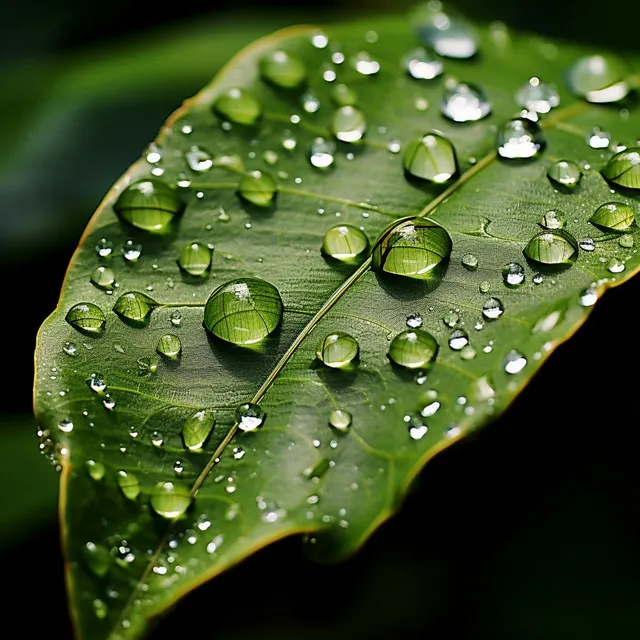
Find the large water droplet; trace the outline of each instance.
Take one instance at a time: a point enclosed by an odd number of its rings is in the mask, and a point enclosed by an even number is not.
[[[631,89],[627,80],[628,70],[625,64],[619,59],[610,55],[594,55],[581,58],[570,69],[568,75],[569,88],[577,95],[592,103],[605,103],[616,102],[625,98]]]
[[[103,266],[98,266],[92,273],[90,280],[92,284],[99,288],[110,292],[115,286],[115,275],[112,268]]]
[[[515,96],[516,103],[530,111],[542,114],[548,113],[553,108],[557,107],[560,102],[559,95],[555,86],[550,84],[541,83],[538,77],[533,77],[518,90]]]
[[[494,320],[502,316],[504,312],[504,306],[501,300],[495,297],[490,297],[483,303],[482,313],[485,318],[492,320]]]
[[[442,74],[443,68],[443,64],[441,60],[436,57],[430,52],[423,47],[418,47],[407,54],[403,59],[402,63],[409,75],[416,79],[421,79],[430,80]]]
[[[334,142],[320,137],[316,137],[310,147],[309,158],[310,163],[316,168],[325,169],[331,166],[335,159],[336,146]]]
[[[520,372],[527,365],[527,360],[525,356],[519,351],[514,349],[508,352],[505,357],[503,362],[505,371],[509,374],[515,374]]]
[[[157,307],[158,303],[144,293],[138,292],[127,292],[120,296],[114,305],[113,310],[123,321],[135,324],[144,324],[148,319],[153,309]]]
[[[618,153],[611,158],[601,173],[609,182],[629,189],[640,190],[640,147],[632,147]]]
[[[271,84],[284,89],[293,89],[301,87],[305,84],[307,76],[307,70],[303,62],[299,58],[280,50],[276,50],[268,53],[261,57],[259,64],[260,73],[263,79]]]
[[[170,359],[176,359],[181,353],[181,342],[178,336],[171,334],[165,334],[159,340],[156,349],[159,354]]]
[[[408,144],[403,154],[403,165],[406,172],[412,176],[438,184],[446,183],[458,173],[458,165],[454,147],[448,139],[435,132],[430,132]]]
[[[349,105],[338,107],[334,114],[332,124],[332,131],[336,138],[341,141],[352,143],[360,141],[363,137],[367,127],[364,114],[358,109]]]
[[[339,261],[351,264],[355,264],[362,261],[366,254],[369,248],[369,244],[366,234],[355,226],[345,224],[331,227],[325,234],[322,245],[322,253],[327,256]]]
[[[425,368],[431,364],[435,359],[438,352],[439,346],[436,340],[431,334],[424,330],[420,329],[408,329],[401,332],[394,337],[389,346],[388,355],[389,359],[398,365],[406,368],[413,369]]]
[[[589,220],[594,225],[607,230],[622,231],[627,231],[635,224],[635,217],[633,209],[630,205],[617,202],[610,202],[599,206]]]
[[[576,240],[569,232],[559,229],[543,231],[535,235],[528,243],[522,253],[529,259],[544,264],[572,264],[576,259],[578,252],[578,244]]]
[[[102,310],[96,305],[92,303],[80,303],[71,307],[65,316],[65,320],[74,328],[83,333],[93,335],[103,333],[106,325],[106,319]]]
[[[420,40],[434,49],[437,54],[446,57],[458,59],[466,59],[472,57],[477,51],[477,37],[471,25],[461,18],[441,11],[439,6],[434,6],[430,2],[419,6],[413,17],[413,24]]]
[[[105,546],[89,541],[82,548],[83,559],[92,573],[99,577],[105,576],[111,565],[111,561],[112,559],[108,549]]]
[[[471,83],[456,83],[452,87],[448,87],[443,96],[441,103],[441,110],[444,116],[456,122],[470,122],[477,121],[485,117],[491,112],[492,108],[491,104],[483,91],[477,86]]]
[[[333,368],[342,368],[348,366],[358,355],[359,348],[356,340],[350,335],[343,332],[337,331],[326,336],[318,345],[316,351],[316,358],[327,366]]]
[[[168,519],[174,519],[184,514],[191,503],[192,498],[188,487],[182,483],[176,482],[158,482],[150,493],[150,503],[155,512],[161,516]]]
[[[517,263],[507,263],[502,270],[502,275],[504,283],[509,286],[517,286],[522,284],[525,279],[525,271],[523,266]]]
[[[188,244],[183,248],[177,261],[181,269],[189,275],[199,277],[206,276],[209,272],[211,267],[213,255],[213,247],[200,242],[193,242]]]
[[[564,160],[553,163],[549,168],[547,174],[548,178],[554,183],[568,189],[573,189],[578,186],[582,176],[581,168],[575,162],[567,160]]]
[[[250,403],[244,403],[237,408],[235,416],[239,429],[245,432],[250,432],[259,428],[263,425],[266,418],[266,414],[258,404]]]
[[[340,409],[333,409],[329,415],[329,425],[339,432],[346,433],[349,429],[352,422],[352,415],[348,411]]]
[[[113,206],[114,210],[120,218],[135,227],[150,232],[162,232],[166,230],[173,219],[184,211],[185,204],[177,193],[162,181],[152,178],[147,178],[133,183],[124,189]]]
[[[187,418],[183,424],[182,431],[182,436],[185,447],[191,450],[197,450],[201,449],[204,443],[211,432],[215,423],[215,419],[212,412],[204,410],[200,410],[195,412]]]
[[[511,159],[527,159],[535,156],[545,147],[545,141],[541,129],[538,124],[526,118],[515,118],[502,125],[498,131],[497,143],[498,145],[498,153],[502,158]]]
[[[245,200],[254,205],[261,207],[269,207],[277,194],[277,183],[271,174],[257,170],[246,173],[242,178],[238,187],[238,194]]]
[[[232,344],[245,345],[255,343],[263,339],[276,329],[282,317],[283,304],[279,292],[272,284],[257,278],[235,279],[222,285],[212,292],[206,304],[204,312],[204,325],[215,336]]]
[[[260,117],[262,112],[260,104],[252,94],[244,89],[232,88],[220,95],[213,104],[213,110],[222,120],[231,122],[237,124],[249,126],[256,124]]]
[[[117,482],[124,496],[130,500],[136,500],[140,492],[140,485],[136,476],[126,471],[120,470],[117,475]]]

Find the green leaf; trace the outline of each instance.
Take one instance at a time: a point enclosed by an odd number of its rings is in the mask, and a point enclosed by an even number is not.
[[[603,234],[589,220],[600,204],[617,200],[637,211],[639,196],[631,181],[615,192],[601,173],[619,144],[634,147],[640,113],[621,88],[607,92],[581,68],[581,95],[624,100],[612,107],[581,101],[563,84],[566,71],[591,51],[492,28],[460,33],[447,43],[430,26],[400,18],[332,27],[325,35],[312,28],[289,29],[254,44],[233,60],[214,81],[168,120],[151,154],[135,163],[110,191],[96,213],[71,264],[58,309],[44,322],[37,344],[36,415],[62,465],[63,527],[72,610],[80,637],[140,638],[150,620],[192,589],[272,541],[297,533],[306,533],[306,550],[317,559],[336,560],[354,552],[398,507],[419,470],[435,453],[496,418],[554,349],[583,323],[600,294],[636,273],[640,260],[632,247],[637,228]],[[161,225],[136,225],[117,208],[131,186],[153,179],[170,186],[171,217]],[[422,80],[405,69],[407,54],[420,44],[419,34],[443,54],[445,76]],[[77,304],[96,305],[105,315],[104,331],[88,333],[64,320]],[[214,246],[211,265],[194,277],[178,264],[186,245]],[[108,548],[113,563],[102,577],[81,559],[88,542]],[[100,264],[112,267],[118,287],[106,291],[91,283],[91,275]],[[554,164],[576,162],[584,175],[566,190]],[[336,113],[336,83],[343,84],[358,97],[352,111]],[[338,222],[366,233],[356,244],[326,235]],[[158,361],[155,349],[169,335],[179,338],[179,354]],[[211,166],[194,168],[188,156],[195,146],[211,153]],[[611,136],[611,149],[587,143],[595,124]],[[124,261],[120,251],[130,240],[143,247],[135,263]],[[519,114],[522,102],[539,111],[539,119]],[[622,81],[628,89],[638,78],[630,73]],[[95,480],[96,462],[106,471]],[[445,116],[439,102],[446,92]]]

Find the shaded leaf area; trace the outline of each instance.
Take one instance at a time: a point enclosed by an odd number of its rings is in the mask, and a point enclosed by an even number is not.
[[[328,47],[312,46],[313,29],[283,32],[250,47],[167,123],[150,155],[133,165],[106,197],[71,263],[58,310],[42,325],[37,354],[36,411],[44,444],[63,469],[63,525],[73,612],[80,637],[140,637],[150,619],[197,585],[274,540],[304,532],[310,556],[333,561],[352,553],[399,505],[415,475],[430,456],[502,412],[555,347],[582,323],[600,292],[630,276],[639,264],[630,234],[605,233],[588,222],[598,205],[617,198],[637,209],[637,194],[615,194],[599,173],[613,151],[589,146],[585,140],[595,125],[607,130],[615,144],[634,145],[640,117],[632,103],[602,107],[578,102],[564,89],[564,71],[585,52],[494,29],[481,32],[480,55],[469,61],[445,60],[446,74],[481,85],[494,106],[482,122],[459,124],[444,119],[438,109],[444,81],[417,81],[406,76],[400,61],[415,39],[405,19],[331,28]],[[338,222],[360,227],[371,241],[396,218],[426,214],[446,229],[454,244],[449,260],[428,280],[409,280],[331,261],[320,252],[326,230]],[[213,338],[203,327],[203,307],[214,288],[237,278],[260,278],[277,287],[285,307],[281,326],[258,345],[237,347]],[[533,75],[558,85],[561,106],[542,121],[546,147],[538,160],[497,160],[494,152],[497,127],[518,113],[513,93]],[[113,203],[131,180],[152,175],[177,188],[187,207],[165,235],[153,235],[122,224],[115,215]],[[403,147],[434,128],[455,145],[461,177],[449,187],[406,179],[395,140]],[[363,144],[339,144],[333,165],[323,172],[309,164],[309,152],[317,137],[331,140],[333,82],[344,83],[354,90],[368,126]],[[593,239],[594,251],[580,250],[576,262],[546,267],[526,261],[523,252],[549,209],[562,212],[572,236]],[[309,88],[321,106],[314,114],[303,111],[299,91],[283,91],[258,79],[258,59],[278,47],[303,60],[309,70]],[[429,370],[408,371],[389,363],[389,343],[415,314],[440,346],[436,362]],[[257,127],[226,126],[212,113],[211,104],[228,88],[251,88],[264,112]],[[173,523],[158,516],[148,505],[158,482],[199,488],[190,509]],[[316,347],[328,334],[340,331],[357,339],[360,357],[348,368],[335,370],[317,363]],[[279,185],[270,207],[257,207],[238,196],[239,168],[272,173]],[[127,325],[111,310],[120,294],[136,290],[155,301],[147,321]],[[93,303],[105,311],[105,332],[85,336],[64,321],[77,303]],[[186,450],[181,434],[184,420],[201,411],[213,413],[215,425],[201,452]],[[176,263],[187,243],[213,244],[212,268],[202,276],[187,275]],[[565,158],[582,164],[584,177],[571,194],[555,188],[545,176],[550,165]],[[267,417],[261,430],[234,435],[237,406],[258,400]],[[157,344],[168,332],[181,338],[181,356],[155,360]],[[380,62],[381,72],[365,77],[351,62],[364,49]],[[102,291],[89,281],[98,266],[112,268],[118,286]],[[208,151],[213,166],[195,172],[186,160],[195,145]],[[330,413],[339,409],[354,416],[347,432],[330,428]],[[525,282],[511,287],[503,282],[503,268],[517,262]],[[491,295],[500,298],[505,312],[491,321],[481,313]],[[120,252],[129,240],[143,247],[139,259],[126,264]],[[453,331],[465,331],[472,350],[452,348]],[[336,51],[344,53],[345,62],[330,62]]]

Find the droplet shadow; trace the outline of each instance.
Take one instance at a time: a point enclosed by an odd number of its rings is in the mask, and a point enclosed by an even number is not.
[[[445,259],[433,268],[426,279],[419,279],[400,276],[376,271],[375,274],[378,283],[387,294],[395,299],[402,300],[418,300],[424,298],[435,290],[440,285],[445,274],[449,263],[449,259]]]

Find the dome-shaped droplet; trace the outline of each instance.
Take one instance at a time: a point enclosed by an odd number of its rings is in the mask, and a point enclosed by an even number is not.
[[[572,161],[563,160],[554,163],[549,168],[547,174],[548,177],[551,182],[569,189],[577,187],[580,182],[582,175],[581,167]]]
[[[214,103],[213,110],[222,120],[237,124],[249,126],[257,123],[262,113],[261,105],[251,93],[243,89],[233,88],[228,90],[219,96]]]
[[[423,47],[419,47],[414,49],[404,56],[402,63],[408,74],[415,79],[421,79],[430,80],[442,74],[443,68],[443,62]]]
[[[181,342],[178,336],[171,334],[165,334],[159,340],[156,349],[159,354],[170,359],[176,359],[181,353]]]
[[[463,255],[461,259],[461,263],[466,269],[470,271],[474,271],[478,268],[479,262],[478,257],[474,254],[468,253]]]
[[[164,518],[171,519],[177,518],[185,513],[191,503],[192,499],[190,492],[189,487],[179,482],[158,482],[150,493],[150,504],[154,511]]]
[[[183,211],[185,205],[178,193],[162,181],[152,178],[147,178],[133,183],[124,189],[113,206],[116,213],[120,218],[135,227],[150,232],[162,232],[167,229],[171,221]]]
[[[494,297],[490,297],[483,303],[482,313],[485,318],[492,320],[494,320],[502,316],[504,312],[504,306],[502,302],[499,298]]]
[[[82,548],[83,559],[90,570],[93,574],[99,577],[105,576],[109,569],[112,563],[112,559],[108,549],[103,545],[88,541]]]
[[[113,311],[124,321],[128,321],[134,323],[143,323],[147,321],[153,309],[157,307],[158,303],[144,293],[138,292],[127,292],[120,296],[113,307]]]
[[[607,103],[616,102],[626,97],[630,90],[630,86],[627,79],[629,72],[627,67],[619,58],[609,55],[595,55],[581,58],[570,69],[568,75],[569,88],[578,96],[594,103]]]
[[[389,359],[398,365],[406,368],[413,369],[424,368],[430,365],[435,359],[438,352],[439,346],[436,340],[431,334],[424,330],[420,329],[407,329],[396,335],[392,340],[389,347],[388,354]]]
[[[341,409],[333,409],[329,415],[329,424],[337,431],[345,433],[349,430],[352,422],[352,415],[348,411]]]
[[[181,252],[177,262],[181,269],[189,275],[199,277],[205,276],[209,273],[211,266],[213,254],[213,247],[200,242],[193,242],[186,245]]]
[[[120,470],[117,474],[117,482],[124,496],[131,500],[136,500],[140,492],[140,485],[136,476],[128,472]]]
[[[212,430],[215,423],[215,419],[212,412],[204,410],[200,410],[195,412],[187,418],[183,424],[182,431],[182,436],[185,447],[190,450],[197,450],[201,449]]]
[[[551,84],[541,83],[538,77],[532,77],[529,81],[522,86],[517,92],[515,96],[515,100],[518,105],[527,109],[527,110],[541,114],[545,114],[559,105],[560,101],[559,95],[555,86]]]
[[[492,108],[491,104],[483,91],[477,86],[471,83],[457,83],[446,89],[441,102],[441,111],[444,116],[456,122],[470,122],[477,121],[487,116],[491,112]]]
[[[332,87],[331,92],[331,96],[336,105],[341,107],[344,106],[354,106],[357,102],[357,95],[353,89],[344,84],[339,83]]]
[[[504,359],[504,368],[507,373],[511,374],[515,374],[520,372],[527,365],[527,360],[525,356],[519,351],[514,349],[507,353]]]
[[[624,271],[626,267],[624,261],[619,258],[614,256],[615,257],[610,258],[606,265],[607,270],[612,273],[620,273]]]
[[[88,474],[93,480],[98,481],[102,480],[105,474],[106,470],[104,464],[98,461],[90,459],[85,462],[85,467]]]
[[[324,237],[321,250],[324,255],[344,263],[354,264],[361,262],[368,252],[369,244],[367,237],[363,231],[352,225],[345,224],[332,226],[326,233]]]
[[[259,428],[263,425],[266,418],[266,414],[258,404],[250,403],[244,403],[237,408],[235,416],[239,429],[245,432],[250,432]]]
[[[210,153],[205,149],[194,144],[185,154],[185,158],[191,170],[200,173],[209,170],[213,165],[213,159]]]
[[[526,118],[515,118],[502,125],[498,131],[497,143],[498,145],[498,153],[502,158],[511,159],[525,159],[534,157],[545,147],[545,141],[541,129],[538,124]]]
[[[142,253],[143,248],[141,244],[137,243],[130,239],[123,244],[122,251],[122,256],[126,263],[131,264],[136,263],[139,259]]]
[[[453,331],[450,335],[448,341],[449,347],[453,350],[458,351],[462,349],[469,344],[469,338],[468,334],[464,329],[458,328]]]
[[[467,59],[475,55],[478,46],[476,33],[469,23],[463,19],[448,12],[446,13],[440,10],[440,5],[435,6],[431,3],[424,3],[423,5],[419,5],[413,16],[413,24],[418,36],[423,43],[433,48],[438,55],[456,59]]]
[[[458,167],[455,149],[448,139],[437,133],[431,132],[411,142],[407,145],[403,154],[403,165],[406,172],[412,176],[438,184],[442,184],[448,181],[458,173]]]
[[[372,253],[372,267],[379,271],[396,275],[419,279],[427,279],[431,277],[431,272],[450,257],[452,246],[452,241],[446,230],[435,222],[424,218],[411,218],[395,224],[381,234]]]
[[[261,207],[269,207],[277,194],[277,183],[271,174],[257,170],[246,173],[241,180],[238,187],[238,193],[241,198],[254,205]]]
[[[110,267],[98,266],[92,273],[90,280],[93,285],[103,290],[109,291],[113,289],[115,285],[115,273]]]
[[[350,105],[346,105],[338,108],[334,114],[332,124],[332,131],[336,138],[341,141],[352,143],[360,141],[363,137],[367,127],[365,116],[360,110]]]
[[[628,231],[635,223],[635,217],[633,208],[628,204],[616,202],[610,202],[599,206],[589,220],[593,224],[603,229],[617,231]]]
[[[269,83],[278,87],[286,89],[293,89],[301,87],[305,84],[307,76],[307,70],[303,62],[298,58],[282,50],[276,50],[268,53],[262,56],[259,61],[259,69],[262,78]]]
[[[316,356],[319,361],[332,368],[342,368],[348,366],[358,355],[359,348],[356,340],[351,335],[338,331],[327,335],[318,345],[316,351]]]
[[[309,156],[309,162],[315,167],[321,169],[325,169],[331,166],[335,159],[336,145],[333,141],[325,139],[321,137],[316,137],[311,145]]]
[[[557,229],[542,231],[535,235],[528,243],[522,253],[529,259],[544,264],[572,264],[576,259],[578,252],[578,244],[575,238],[567,231]]]
[[[214,290],[207,301],[204,312],[204,325],[215,336],[232,344],[245,345],[258,342],[274,331],[282,318],[283,305],[279,292],[272,284],[258,278],[246,278],[229,281]]]
[[[566,223],[564,215],[558,211],[554,210],[549,210],[543,214],[538,224],[546,229],[560,229],[564,227]]]
[[[80,303],[71,307],[64,318],[72,327],[85,334],[102,334],[106,325],[106,319],[102,310],[96,305],[92,303]]]
[[[517,286],[522,284],[525,279],[525,271],[523,266],[517,263],[507,263],[502,269],[502,275],[504,283],[509,286]]]
[[[640,190],[640,147],[632,147],[618,153],[611,158],[601,173],[609,182],[629,189]]]

